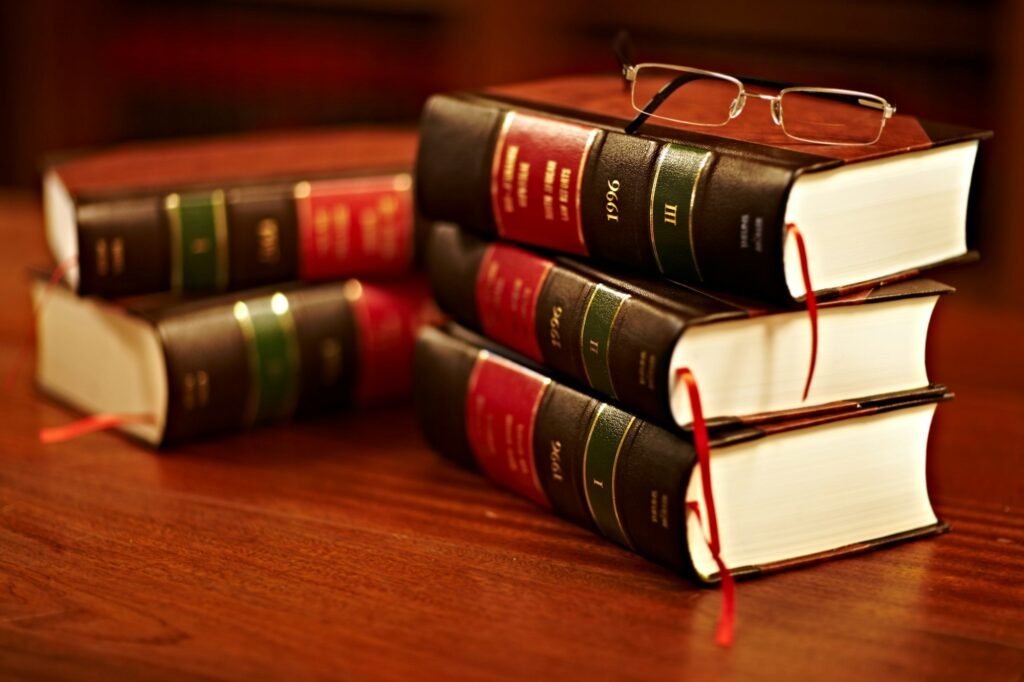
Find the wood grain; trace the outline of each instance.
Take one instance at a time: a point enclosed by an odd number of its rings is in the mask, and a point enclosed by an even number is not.
[[[53,446],[38,445],[35,431],[73,416],[32,393],[30,367],[19,368],[14,388],[0,397],[0,679],[356,679],[453,678],[491,680],[532,678],[605,679],[1020,679],[1024,669],[1024,518],[1019,461],[1024,434],[1024,396],[1019,368],[999,366],[1012,355],[1020,319],[1006,311],[980,309],[968,298],[952,297],[933,331],[932,374],[959,389],[959,400],[942,407],[932,443],[932,478],[941,515],[954,526],[949,535],[740,584],[737,644],[727,651],[711,642],[720,595],[690,584],[443,461],[425,448],[407,408],[349,414],[288,427],[270,428],[155,455],[111,433]],[[0,283],[12,294],[0,314],[0,372],[11,368],[30,321],[24,268],[45,261],[34,198],[0,196]]]

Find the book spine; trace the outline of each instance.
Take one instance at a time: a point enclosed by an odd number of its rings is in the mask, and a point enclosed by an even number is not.
[[[435,230],[428,245],[426,261],[432,285],[440,306],[458,321],[497,342],[620,402],[644,417],[667,424],[674,424],[670,406],[668,370],[672,354],[685,325],[683,320],[615,286],[611,286],[540,255],[503,243],[486,243],[444,225]]]
[[[168,397],[164,445],[217,433],[245,429],[260,423],[312,414],[349,405],[376,402],[407,396],[411,391],[412,354],[416,329],[437,316],[426,286],[420,282],[373,285],[351,280],[289,291],[261,294],[163,319],[157,325],[165,351]]]
[[[383,175],[193,190],[124,199],[82,200],[77,207],[80,278],[79,292],[84,295],[121,296],[164,291],[206,293],[252,288],[300,278],[309,281],[371,275],[396,275],[411,269],[416,245],[411,176],[407,172]]]
[[[680,571],[693,574],[685,544],[684,493],[696,459],[691,443],[613,406],[584,395],[531,370],[428,327],[419,334],[415,358],[417,414],[429,443],[445,456],[482,471],[496,483],[646,557]]]
[[[619,264],[689,284],[793,304],[782,270],[784,205],[795,173],[792,167],[760,154],[708,148],[699,143],[663,142],[545,115],[504,109],[498,105],[437,95],[427,103],[421,123],[421,141],[417,163],[417,203],[426,218],[454,221],[477,233]]]

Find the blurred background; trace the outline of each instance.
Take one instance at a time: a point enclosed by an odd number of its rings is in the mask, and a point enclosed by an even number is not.
[[[978,181],[982,189],[975,224],[983,259],[981,265],[936,273],[961,291],[937,313],[929,362],[931,374],[955,388],[961,396],[938,422],[934,436],[941,447],[931,462],[933,489],[944,496],[982,488],[998,499],[1024,499],[1019,469],[1024,426],[1018,398],[1024,393],[1024,367],[1016,347],[1024,336],[1024,124],[1024,2],[1013,0],[718,0],[714,1],[602,0],[250,0],[246,1],[82,0],[75,2],[1,0],[0,9],[0,186],[38,192],[40,160],[54,150],[92,147],[136,139],[369,122],[413,123],[429,93],[568,73],[616,70],[610,42],[617,28],[629,28],[642,61],[667,61],[778,80],[869,90],[890,99],[903,113],[996,130],[996,139],[985,144]],[[975,451],[994,431],[1005,435],[986,454]]]
[[[980,244],[986,257],[985,275],[966,279],[960,286],[981,295],[1024,305],[1024,278],[1015,277],[1017,257],[1024,255],[1023,211],[1012,190],[1024,181],[1024,133],[1016,123],[1024,119],[1024,4],[1015,0],[822,0],[629,1],[314,0],[182,1],[77,0],[3,1],[0,16],[0,150],[0,185],[37,186],[41,157],[53,150],[103,145],[126,140],[356,122],[413,122],[428,93],[561,74],[615,69],[610,42],[618,27],[630,29],[642,57],[783,80],[869,90],[893,100],[901,112],[997,130],[997,141],[988,145],[981,176],[987,187],[978,216]]]

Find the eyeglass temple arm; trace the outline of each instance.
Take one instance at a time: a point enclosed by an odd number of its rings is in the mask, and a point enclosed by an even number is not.
[[[625,132],[629,134],[635,133],[668,97],[685,84],[693,80],[697,80],[704,77],[698,74],[685,73],[681,73],[659,89],[659,90],[643,108],[641,112],[625,127]]]
[[[619,30],[613,40],[613,50],[618,61],[624,80],[626,71],[629,67],[635,64],[632,42],[629,33],[625,30]]]

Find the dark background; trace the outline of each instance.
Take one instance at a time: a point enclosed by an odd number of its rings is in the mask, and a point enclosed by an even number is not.
[[[865,89],[885,96],[903,112],[996,130],[997,138],[987,145],[981,176],[984,185],[977,226],[986,266],[949,276],[965,294],[995,304],[1024,305],[1024,278],[1018,276],[1016,262],[1024,253],[1024,212],[1013,189],[1024,185],[1024,58],[1023,3],[958,0],[816,0],[728,0],[719,2],[574,0],[568,2],[456,0],[268,0],[196,2],[93,0],[72,1],[3,2],[0,17],[0,185],[37,186],[41,158],[55,150],[103,145],[133,139],[358,122],[413,122],[428,93],[551,75],[615,69],[609,41],[618,27],[630,28],[641,57],[808,84]]]

